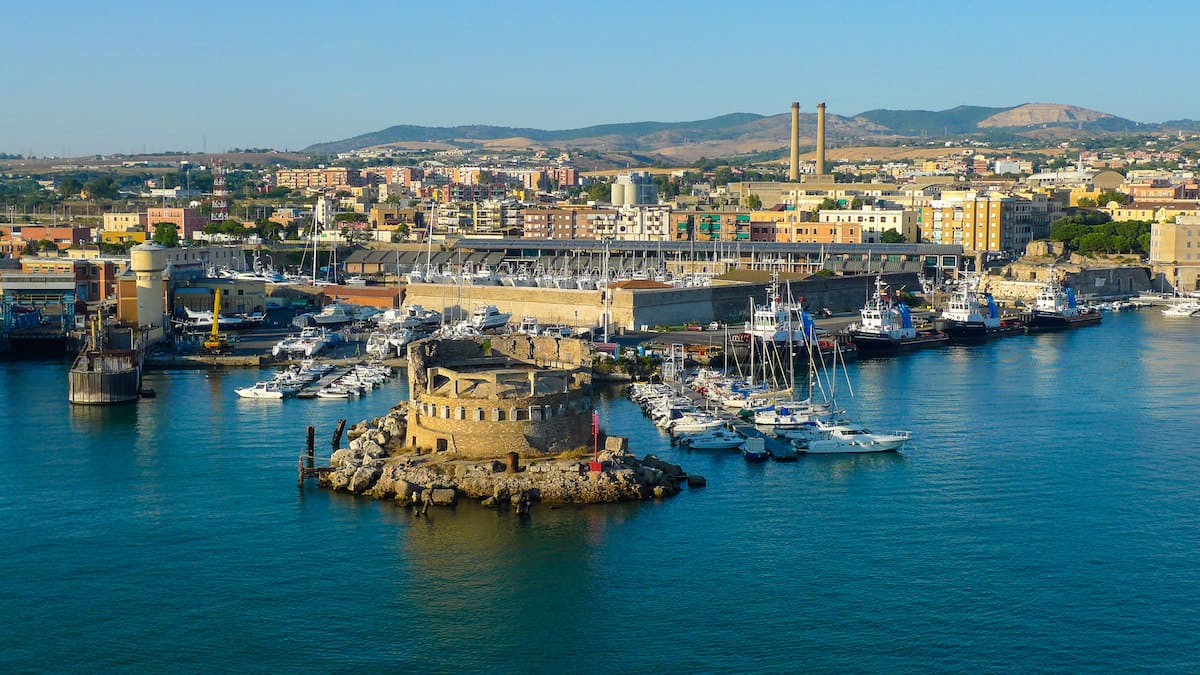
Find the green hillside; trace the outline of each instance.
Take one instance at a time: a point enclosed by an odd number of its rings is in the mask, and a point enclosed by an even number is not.
[[[978,132],[977,124],[990,116],[1016,107],[999,108],[964,105],[942,111],[877,109],[864,112],[856,116],[888,128],[899,135],[919,137],[924,135],[931,136],[940,136]]]

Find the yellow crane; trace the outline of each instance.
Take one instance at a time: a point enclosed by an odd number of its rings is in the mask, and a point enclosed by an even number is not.
[[[208,338],[203,343],[203,348],[207,351],[219,353],[228,348],[229,344],[229,336],[219,332],[220,303],[221,299],[221,291],[219,288],[214,291],[214,301],[211,331]]]

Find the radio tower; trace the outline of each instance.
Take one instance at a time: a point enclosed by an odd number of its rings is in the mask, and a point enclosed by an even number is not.
[[[228,220],[228,205],[227,194],[225,184],[225,171],[219,160],[215,160],[213,167],[213,195],[211,205],[211,209],[210,220],[215,222]]]

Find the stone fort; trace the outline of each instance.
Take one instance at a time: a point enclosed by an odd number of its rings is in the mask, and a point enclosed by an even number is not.
[[[408,445],[424,450],[447,451],[468,458],[494,458],[513,451],[528,458],[591,446],[591,418],[593,399],[591,382],[592,348],[587,341],[563,338],[508,335],[455,340],[427,339],[410,344],[408,368],[410,395],[407,432]]]

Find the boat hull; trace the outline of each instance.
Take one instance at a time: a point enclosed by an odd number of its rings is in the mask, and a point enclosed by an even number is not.
[[[951,340],[963,341],[968,340],[984,340],[992,338],[1024,333],[1026,329],[1023,323],[1015,321],[1009,321],[1003,322],[997,326],[988,326],[982,322],[967,322],[946,320],[942,329]]]
[[[888,354],[903,351],[944,346],[950,339],[948,334],[937,331],[929,331],[927,332],[919,332],[915,337],[907,338],[892,338],[891,336],[860,333],[851,333],[851,339],[860,354]]]
[[[1066,316],[1057,313],[1043,312],[1032,312],[1025,322],[1030,331],[1047,331],[1081,327],[1100,323],[1102,314],[1096,310],[1074,316]]]

